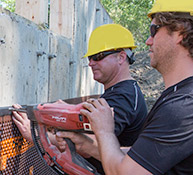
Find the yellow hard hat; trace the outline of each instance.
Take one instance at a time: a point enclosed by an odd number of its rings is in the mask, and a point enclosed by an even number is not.
[[[96,28],[92,33],[89,40],[88,50],[84,57],[87,57],[101,52],[110,50],[115,49],[115,50],[121,48],[132,48],[132,49],[136,48],[133,37],[130,31],[127,29],[118,24],[106,24]]]
[[[152,18],[151,17],[151,15],[156,13],[163,12],[185,12],[190,13],[191,16],[193,16],[193,1],[191,0],[183,0],[185,1],[181,0],[156,0],[156,1],[153,6],[153,7],[149,13],[148,12],[148,17]]]

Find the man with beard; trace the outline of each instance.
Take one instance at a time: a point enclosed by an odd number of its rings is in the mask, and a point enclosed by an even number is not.
[[[114,120],[112,112],[107,102],[102,98],[97,100],[91,99],[83,104],[87,110],[81,110],[82,115],[87,116],[94,132],[99,146],[100,156],[99,158],[102,162],[106,175],[124,175],[128,174],[135,175],[164,174],[171,175],[178,174],[183,175],[188,174],[193,175],[193,87],[193,5],[192,0],[180,1],[182,0],[157,0],[148,16],[152,19],[150,29],[151,34],[146,43],[150,48],[151,66],[155,68],[162,74],[166,88],[149,113],[145,124],[143,130],[134,144],[129,150],[121,149],[118,141],[114,133]],[[79,151],[85,152],[92,143],[85,139],[84,144],[82,144]],[[93,151],[86,154],[94,155]]]

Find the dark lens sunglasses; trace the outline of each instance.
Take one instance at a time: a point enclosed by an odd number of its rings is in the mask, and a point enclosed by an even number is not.
[[[150,33],[151,37],[154,37],[158,31],[162,26],[160,25],[152,24],[150,27]]]
[[[109,51],[101,52],[97,54],[90,56],[88,56],[89,62],[92,58],[93,61],[99,61],[103,59],[107,56],[115,53],[121,52],[121,50],[115,50],[113,51]]]

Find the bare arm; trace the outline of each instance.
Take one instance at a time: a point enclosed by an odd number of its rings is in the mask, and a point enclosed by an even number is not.
[[[150,175],[151,173],[145,169],[132,159],[126,154],[126,149],[124,149],[124,151],[120,149],[118,141],[115,135],[113,134],[105,134],[107,135],[99,136],[97,137],[99,144],[99,148],[103,166],[106,173],[106,175],[118,175],[116,174],[123,175],[128,175],[132,174],[139,175]]]
[[[142,175],[151,174],[150,172],[145,169],[126,154],[124,149],[124,153],[121,149],[118,141],[114,133],[114,120],[111,109],[107,103],[104,99],[100,99],[98,100],[90,100],[89,103],[84,103],[84,107],[88,110],[81,110],[81,113],[86,116],[87,116],[91,124],[92,129],[94,132],[96,136],[98,143],[99,150],[104,170],[107,175],[125,175],[129,174]]]

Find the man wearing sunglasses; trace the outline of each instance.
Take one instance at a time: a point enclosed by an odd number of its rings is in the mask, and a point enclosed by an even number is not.
[[[139,134],[141,130],[147,115],[147,110],[144,98],[139,87],[137,83],[131,76],[129,67],[134,61],[134,55],[132,49],[136,48],[133,37],[130,31],[120,25],[116,24],[106,24],[96,28],[92,33],[90,37],[89,42],[88,51],[84,57],[88,57],[89,65],[91,67],[93,74],[93,79],[103,84],[105,92],[101,97],[106,99],[109,105],[114,109],[115,129],[115,134],[117,137],[121,146],[129,146],[133,145]],[[67,137],[71,138],[73,142],[77,145],[81,145],[84,140],[80,135],[73,133],[73,138],[71,137],[71,133],[61,133],[60,138],[57,139],[63,147],[64,142],[63,139],[60,140],[61,137]],[[87,160],[89,160],[97,169],[103,175],[101,164],[95,159],[91,158]],[[94,149],[92,145],[89,149],[96,153],[94,154],[99,155],[98,148]]]
[[[90,122],[97,139],[99,147],[101,159],[106,175],[145,175],[154,174],[159,175],[163,174],[172,175],[193,175],[193,86],[193,5],[192,0],[157,0],[148,16],[151,18],[151,34],[146,43],[150,48],[151,66],[155,68],[162,74],[166,88],[149,113],[145,124],[143,130],[134,144],[129,150],[124,149],[120,149],[118,141],[114,133],[114,121],[112,111],[104,98],[96,100],[92,99],[83,105],[88,110],[81,110],[82,114],[87,116]],[[85,145],[82,146],[82,152],[86,149],[88,142],[85,141]]]
[[[129,146],[133,145],[139,134],[145,121],[147,114],[147,110],[145,101],[142,93],[136,81],[132,78],[130,73],[129,66],[134,63],[135,59],[133,54],[132,49],[136,48],[133,37],[130,31],[120,25],[114,24],[107,24],[99,27],[94,30],[91,35],[89,42],[88,51],[84,57],[88,57],[89,65],[91,67],[93,74],[93,78],[97,81],[103,84],[105,92],[101,97],[106,99],[109,105],[114,109],[115,125],[115,133],[118,139],[121,146]],[[61,132],[60,135],[57,132],[57,143],[54,136],[49,133],[49,137],[52,143],[57,145],[59,144],[61,150],[65,150],[65,142],[62,137],[69,137],[76,145],[76,147],[83,144],[83,143],[87,137],[86,135],[68,132]],[[30,131],[30,126],[29,121],[26,115],[21,113],[13,112],[14,116],[13,120],[16,124],[25,138],[32,142]],[[87,159],[94,165],[101,174],[104,174],[103,169],[100,162],[93,158]],[[95,149],[93,146],[90,146],[88,152],[90,149],[97,158],[99,155],[97,144]],[[20,108],[21,106],[17,104],[14,105],[15,108]],[[91,142],[95,142],[95,138],[92,137]]]

